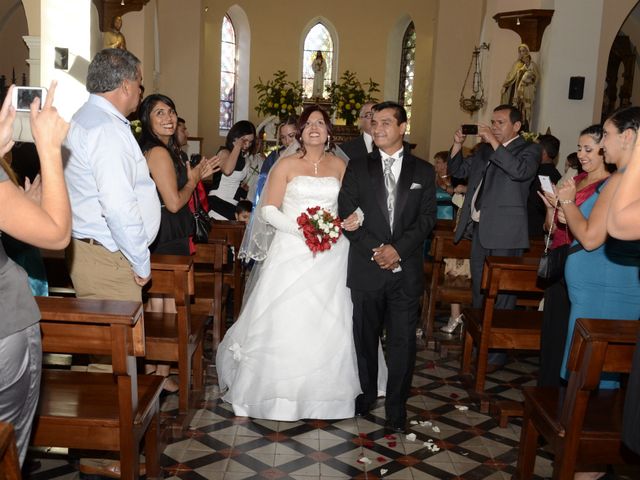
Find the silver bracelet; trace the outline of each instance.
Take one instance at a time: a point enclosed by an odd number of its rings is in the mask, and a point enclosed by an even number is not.
[[[567,199],[569,200],[559,200],[559,203],[563,205],[575,203],[575,201],[573,200]]]

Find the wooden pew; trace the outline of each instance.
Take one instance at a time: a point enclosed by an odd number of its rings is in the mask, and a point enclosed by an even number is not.
[[[434,230],[431,251],[433,265],[430,276],[426,277],[430,283],[425,283],[426,290],[423,300],[422,320],[426,343],[433,337],[433,330],[435,318],[436,306],[438,302],[449,304],[455,303],[472,304],[471,280],[457,279],[448,278],[444,273],[445,267],[445,259],[469,259],[471,254],[471,241],[463,239],[455,245],[453,241],[454,234],[448,221],[439,220]],[[544,242],[538,239],[530,241],[530,248],[526,250],[523,256],[539,259],[544,251]],[[520,300],[518,305],[534,306],[532,301]],[[425,275],[429,274],[425,266]]]
[[[21,475],[18,454],[13,426],[8,423],[0,423],[0,479],[7,480],[21,480]]]
[[[47,369],[42,372],[40,401],[33,428],[32,444],[36,446],[50,446],[119,452],[123,479],[139,479],[139,444],[144,437],[147,478],[159,476],[160,471],[158,440],[159,418],[159,397],[162,387],[162,378],[151,375],[137,375],[135,358],[145,355],[145,337],[142,304],[137,302],[110,301],[67,298],[36,297],[41,314],[42,352],[59,353],[112,355],[113,373],[100,373]]]
[[[146,360],[165,362],[178,362],[179,382],[179,410],[181,414],[189,414],[192,377],[193,370],[193,388],[200,391],[203,387],[203,356],[204,334],[206,323],[206,315],[191,315],[190,296],[194,291],[193,268],[193,258],[185,256],[161,255],[152,254],[151,259],[152,279],[148,290],[149,294],[161,294],[175,299],[176,313],[145,312],[146,344]]]
[[[191,313],[208,315],[213,310],[213,349],[216,350],[225,333],[226,307],[225,296],[223,292],[223,283],[222,272],[224,257],[227,253],[227,245],[226,240],[210,238],[208,244],[196,244],[196,252],[193,258],[194,266],[195,298]]]
[[[428,292],[424,297],[422,316],[426,344],[433,336],[433,329],[437,302],[450,303],[470,304],[472,300],[471,282],[458,279],[454,283],[445,274],[445,258],[458,259],[470,259],[471,241],[462,239],[458,244],[453,244],[453,231],[445,230],[434,230],[431,251],[433,262]]]
[[[223,279],[226,284],[233,288],[233,321],[237,320],[241,308],[244,289],[244,267],[242,262],[238,257],[246,226],[243,222],[214,220],[212,224],[212,228],[208,238],[213,239],[218,239],[225,240],[229,246],[234,247],[235,256],[234,260],[225,264],[223,271]]]
[[[488,413],[489,399],[483,395],[487,366],[488,349],[512,349],[539,350],[540,342],[540,331],[542,320],[542,312],[536,310],[499,310],[494,308],[497,296],[502,293],[516,294],[520,297],[529,297],[536,306],[544,292],[537,282],[538,259],[526,257],[487,257],[484,268],[482,285],[485,292],[484,305],[482,309],[469,308],[464,310],[465,322],[465,337],[461,362],[461,375],[468,376],[471,372],[471,359],[474,346],[477,351],[472,387],[472,393],[480,398],[481,412]],[[503,417],[502,424],[506,422]]]
[[[544,437],[555,454],[553,466],[553,480],[573,479],[576,465],[584,466],[598,464],[638,463],[640,458],[624,447],[621,442],[622,412],[624,401],[624,390],[598,390],[601,372],[630,372],[633,353],[640,328],[640,321],[578,319],[576,325],[567,367],[570,373],[569,382],[567,388],[539,387],[528,387],[524,388],[525,404],[524,420],[521,435],[516,478],[523,480],[532,479],[539,435]]]

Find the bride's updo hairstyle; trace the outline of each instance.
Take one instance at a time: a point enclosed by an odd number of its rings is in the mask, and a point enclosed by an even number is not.
[[[324,120],[326,127],[328,136],[325,148],[326,151],[333,151],[335,147],[333,140],[333,131],[331,122],[328,113],[322,108],[319,105],[315,104],[304,109],[298,120],[296,135],[296,139],[300,145],[299,151],[301,151],[303,155],[307,153],[302,139],[302,133],[312,112],[320,112]]]

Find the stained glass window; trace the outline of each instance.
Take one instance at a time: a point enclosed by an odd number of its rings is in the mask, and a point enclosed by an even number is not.
[[[401,52],[401,60],[399,82],[399,96],[398,100],[400,104],[404,106],[407,112],[408,120],[406,134],[410,133],[412,101],[413,97],[413,87],[415,64],[415,54],[416,36],[414,24],[410,22],[405,31],[403,38]]]
[[[333,41],[327,28],[322,23],[318,23],[311,28],[305,39],[304,44],[303,62],[302,81],[304,96],[310,99],[313,95],[313,91],[314,73],[312,65],[318,51],[322,53],[326,66],[324,77],[325,89],[330,83],[332,78],[333,56]],[[326,89],[322,94],[326,97]]]
[[[237,74],[237,56],[236,33],[232,22],[227,14],[223,19],[221,35],[221,62],[220,73],[221,77],[220,90],[220,113],[219,128],[222,130],[229,130],[234,122],[235,89]]]

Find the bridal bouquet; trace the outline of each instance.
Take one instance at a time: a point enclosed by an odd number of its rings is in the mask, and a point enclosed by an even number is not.
[[[341,235],[341,219],[330,212],[318,206],[308,208],[300,214],[297,220],[299,227],[302,231],[307,245],[314,255],[318,252],[329,250],[334,242],[335,244]]]

